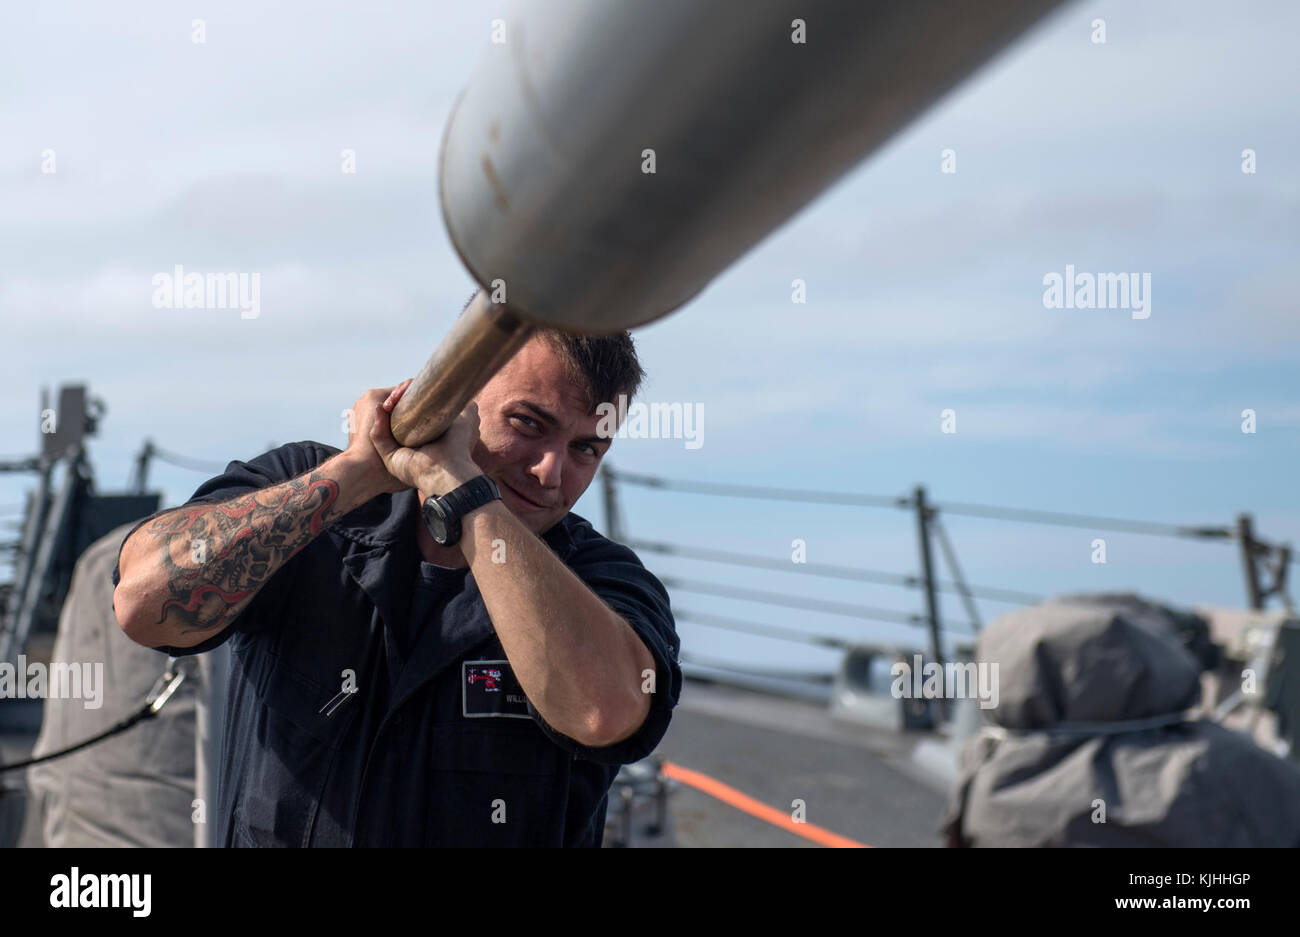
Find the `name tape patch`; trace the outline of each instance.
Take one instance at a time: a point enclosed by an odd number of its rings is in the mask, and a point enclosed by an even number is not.
[[[530,719],[526,698],[507,660],[463,661],[462,668],[462,714],[466,717],[498,717]]]

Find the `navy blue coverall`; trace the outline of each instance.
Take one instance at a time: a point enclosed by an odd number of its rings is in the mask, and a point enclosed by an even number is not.
[[[469,569],[450,570],[424,562],[416,540],[421,507],[415,489],[375,498],[334,522],[271,577],[228,629],[193,648],[158,648],[175,656],[204,652],[229,640],[232,659],[216,818],[226,846],[600,846],[608,793],[619,765],[644,758],[664,736],[680,692],[679,644],[666,590],[629,549],[602,536],[572,512],[542,535],[561,560],[634,629],[656,660],[651,712],[635,736],[605,748],[586,748],[546,724],[519,687]],[[340,450],[314,442],[289,443],[246,462],[231,462],[224,473],[200,486],[188,505],[222,500],[289,480],[321,464]],[[358,691],[339,695],[349,671]]]

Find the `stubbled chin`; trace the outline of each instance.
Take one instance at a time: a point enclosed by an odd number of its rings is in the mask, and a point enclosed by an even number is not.
[[[536,534],[540,535],[562,520],[568,512],[568,507],[563,510],[555,509],[535,510],[524,509],[520,504],[509,497],[504,488],[508,483],[500,475],[489,474],[502,490],[502,500],[511,511],[522,523]],[[510,485],[514,491],[518,491],[517,486]]]
[[[543,515],[536,512],[523,512],[512,510],[514,515],[526,528],[539,537],[557,523],[560,518],[549,514]]]

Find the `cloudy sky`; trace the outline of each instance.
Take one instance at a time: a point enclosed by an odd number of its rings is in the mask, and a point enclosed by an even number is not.
[[[970,80],[670,318],[636,332],[650,379],[642,399],[702,407],[704,445],[689,450],[682,439],[619,439],[608,458],[616,468],[686,479],[895,494],[925,483],[933,499],[1195,524],[1228,524],[1248,510],[1265,538],[1300,541],[1296,472],[1300,330],[1294,274],[1300,239],[1299,5],[1149,0],[1071,4]],[[33,4],[6,12],[0,39],[0,298],[6,353],[0,375],[0,456],[35,451],[39,387],[84,381],[109,409],[91,449],[101,490],[122,488],[142,440],[219,464],[301,438],[343,445],[339,414],[368,387],[390,385],[415,372],[458,312],[473,285],[449,246],[437,204],[435,170],[442,127],[505,2],[225,4],[87,3]],[[1179,604],[1244,605],[1241,564],[1232,546],[952,517],[946,524],[971,582],[1047,595],[1069,589],[1132,589]],[[747,501],[625,489],[620,493],[630,535],[788,559],[793,539],[806,541],[809,561],[912,573],[918,565],[913,519],[904,512]],[[642,555],[657,572],[917,612],[919,593]],[[260,272],[262,313],[154,308],[151,278],[180,264],[191,270]],[[1151,274],[1150,318],[1138,320],[1122,309],[1045,309],[1043,277],[1075,270]],[[760,664],[829,667],[829,652],[680,623],[688,652]],[[679,607],[857,637],[909,635],[909,630],[710,597],[674,594]],[[152,478],[170,504],[185,500],[205,476],[155,463]],[[18,505],[28,480],[0,476],[0,505]],[[576,509],[603,527],[595,490]],[[1095,537],[1107,538],[1107,564],[1090,562]],[[356,151],[356,173],[340,172],[341,150]],[[807,283],[807,303],[791,303],[792,280]],[[1257,433],[1240,431],[1245,408],[1257,412]],[[956,151],[956,173],[940,172],[943,150]],[[941,433],[942,410],[956,412],[956,433]],[[192,18],[205,19],[206,42],[192,42]],[[1011,607],[991,601],[980,606],[985,621]],[[1105,20],[1106,43],[1092,42],[1094,19]],[[1255,151],[1256,173],[1242,173],[1244,149]]]

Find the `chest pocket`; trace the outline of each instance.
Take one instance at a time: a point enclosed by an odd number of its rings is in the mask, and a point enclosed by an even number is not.
[[[438,847],[562,846],[569,786],[570,758],[541,733],[533,721],[504,718],[462,719],[458,722],[436,724],[429,730],[428,802],[431,814],[425,826],[425,846]]]
[[[420,807],[410,811],[419,831],[412,844],[430,847],[475,847],[560,846],[563,842],[571,769],[569,756],[549,739],[510,696],[521,692],[497,639],[472,648],[443,671],[409,724],[404,751],[420,765]]]
[[[338,689],[323,686],[283,663],[273,669],[260,692],[249,690],[245,718],[252,721],[252,738],[245,741],[258,755],[245,761],[233,812],[233,838],[238,845],[267,846],[308,846],[323,791],[357,708],[357,700],[335,698],[336,707],[331,716],[327,705]],[[235,752],[235,758],[248,756]]]

